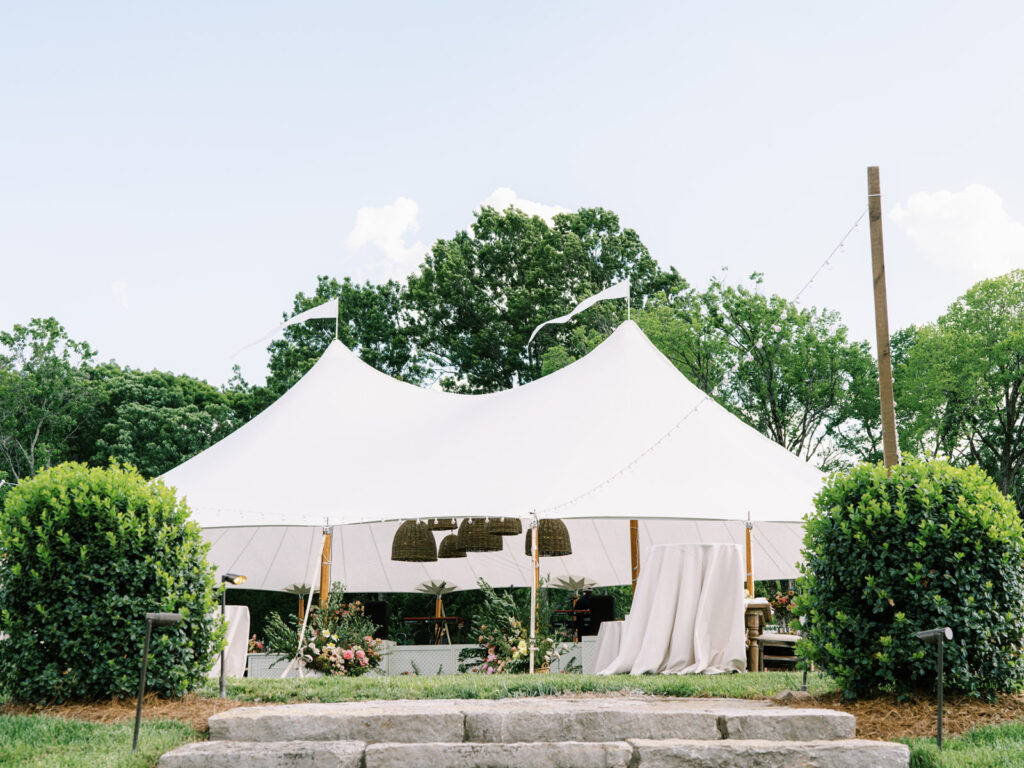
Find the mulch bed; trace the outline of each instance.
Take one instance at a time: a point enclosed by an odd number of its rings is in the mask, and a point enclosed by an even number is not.
[[[857,717],[857,738],[880,740],[894,740],[899,738],[935,736],[936,728],[936,703],[934,698],[920,697],[901,702],[892,697],[882,697],[864,700],[846,701],[838,694],[829,694],[814,697],[795,699],[786,703],[791,706],[828,708],[847,712]],[[944,701],[944,735],[960,733],[980,726],[1024,718],[1024,695],[1001,695],[992,704],[951,694]],[[255,703],[202,697],[192,694],[177,700],[162,699],[147,694],[143,708],[143,717],[155,719],[174,719],[188,722],[201,733],[208,731],[207,718],[216,713],[241,706],[260,706]],[[135,715],[135,700],[124,699],[90,704],[37,705],[7,704],[0,708],[4,714],[29,714],[42,713],[68,718],[107,723],[133,720]]]
[[[936,733],[936,699],[932,697],[917,697],[904,701],[898,701],[892,696],[850,701],[835,693],[786,702],[789,706],[826,708],[848,712],[857,718],[857,738],[881,740],[916,737],[934,737]],[[943,710],[943,735],[957,734],[982,726],[1024,718],[1024,694],[1003,694],[991,703],[956,695],[945,695]]]

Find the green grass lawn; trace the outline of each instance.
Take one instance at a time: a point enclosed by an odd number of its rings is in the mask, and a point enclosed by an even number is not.
[[[945,738],[941,753],[932,739],[918,739],[907,742],[911,748],[911,768],[1019,768],[1024,765],[1024,721],[1015,721],[991,726],[985,726],[961,735]]]
[[[189,724],[171,721],[142,721],[138,753],[131,752],[134,722],[107,724],[65,719],[47,715],[0,715],[0,766],[7,768],[109,768],[113,766],[128,768],[149,768],[155,766],[160,755],[184,743],[201,738]]]
[[[235,700],[269,702],[337,702],[376,699],[419,699],[442,698],[491,699],[510,697],[624,691],[629,693],[655,695],[748,698],[764,698],[784,690],[799,689],[803,675],[799,672],[771,672],[687,676],[659,675],[637,676],[608,676],[569,674],[517,675],[493,675],[400,676],[388,677],[366,676],[353,678],[333,677],[294,679],[228,679],[227,696]],[[829,678],[812,674],[807,677],[811,694],[829,693],[838,689]],[[218,689],[216,680],[206,682],[200,694],[216,698]]]

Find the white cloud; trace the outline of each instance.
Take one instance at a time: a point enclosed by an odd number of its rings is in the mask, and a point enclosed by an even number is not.
[[[548,205],[532,201],[519,197],[513,189],[506,187],[500,187],[493,192],[483,201],[482,205],[491,207],[499,211],[503,211],[512,206],[531,216],[537,216],[543,219],[550,225],[553,220],[554,215],[561,213],[570,213],[569,209],[556,205]]]
[[[890,214],[892,220],[924,255],[943,267],[968,272],[977,277],[992,277],[1024,266],[1024,224],[1011,218],[1005,209],[1002,198],[990,188],[980,184],[971,184],[961,192],[943,191],[914,193],[903,203],[896,204]]]
[[[418,231],[420,227],[418,221],[419,205],[413,200],[399,196],[394,203],[378,207],[362,207],[357,210],[355,224],[346,241],[347,250],[354,253],[369,245],[376,249],[379,255],[366,271],[376,278],[391,279],[403,279],[415,270],[428,250],[427,246],[418,241],[410,245],[406,243],[406,234]]]
[[[128,299],[128,283],[124,280],[116,280],[110,286],[111,292],[121,307],[126,310],[130,310],[130,307]]]

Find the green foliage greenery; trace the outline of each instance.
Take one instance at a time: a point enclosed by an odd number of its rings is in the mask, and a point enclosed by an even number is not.
[[[1014,505],[980,468],[957,469],[943,462],[910,461],[892,468],[865,464],[832,476],[816,499],[816,511],[807,522],[805,540],[805,593],[798,597],[798,611],[806,617],[805,638],[798,650],[828,672],[850,698],[884,690],[901,695],[934,684],[935,651],[914,637],[917,631],[949,625],[955,634],[945,651],[945,686],[978,697],[989,697],[997,692],[1019,690],[1024,682],[1024,542],[1021,523]]]
[[[203,682],[223,635],[211,613],[216,607],[214,574],[205,557],[207,548],[184,503],[159,481],[148,482],[132,467],[91,468],[67,462],[21,483],[7,496],[0,520],[0,619],[9,638],[0,643],[0,687],[14,699],[35,702],[60,702],[71,699],[99,699],[134,695],[138,681],[146,611],[182,612],[183,622],[154,632],[150,651],[148,689],[165,696],[180,696]]]
[[[480,645],[460,651],[460,669],[491,674],[505,672],[526,672],[529,667],[529,641],[530,605],[517,602],[514,590],[496,590],[481,578],[478,583],[482,601],[472,619],[471,634]],[[535,668],[547,665],[559,657],[568,638],[564,631],[552,625],[553,610],[548,589],[540,589],[537,594]]]
[[[331,675],[359,676],[379,666],[381,658],[381,641],[374,638],[375,625],[364,613],[362,601],[346,601],[343,584],[334,584],[328,596],[326,609],[321,609],[318,603],[309,612],[302,648],[297,647],[300,630],[298,615],[290,615],[287,621],[275,612],[270,614],[264,628],[267,652],[285,654],[289,658],[299,656],[309,668]]]

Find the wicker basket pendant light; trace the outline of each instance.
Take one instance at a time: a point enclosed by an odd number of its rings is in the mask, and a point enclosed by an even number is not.
[[[458,547],[467,552],[494,552],[501,551],[503,547],[503,541],[501,537],[492,533],[487,520],[483,518],[467,518],[461,522],[458,532]]]
[[[538,548],[540,557],[551,557],[571,555],[572,551],[571,544],[567,528],[562,520],[552,519],[541,519],[539,523],[538,536]],[[528,530],[526,537],[525,552],[526,556],[532,556],[532,531]]]
[[[433,535],[428,529],[425,522],[409,520],[403,522],[396,531],[393,541],[391,559],[395,561],[412,562],[433,562],[437,560],[437,551]]]
[[[458,547],[458,536],[455,534],[449,534],[442,539],[439,544],[437,556],[439,559],[462,558],[467,557],[466,552]]]
[[[501,536],[516,535],[522,533],[522,524],[520,518],[491,518],[489,522],[489,528],[492,534]]]
[[[455,518],[431,518],[426,520],[426,523],[429,530],[434,531],[444,531],[455,530],[459,527]]]

